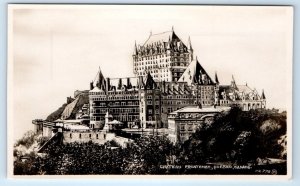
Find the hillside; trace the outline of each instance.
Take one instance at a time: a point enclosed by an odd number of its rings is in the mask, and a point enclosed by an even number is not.
[[[84,104],[88,104],[89,102],[88,96],[88,92],[83,92],[79,94],[78,94],[74,100],[70,103],[69,104],[65,103],[59,108],[48,116],[46,119],[46,120],[50,121],[54,121],[61,118],[66,119],[75,119],[76,113],[81,109]]]
[[[65,103],[55,111],[50,114],[46,119],[48,121],[54,121],[60,118],[62,113],[63,113],[63,112],[65,108],[65,107],[69,104]]]

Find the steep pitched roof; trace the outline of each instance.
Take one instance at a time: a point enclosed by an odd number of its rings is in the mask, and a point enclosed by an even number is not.
[[[145,79],[145,83],[143,84],[145,84],[145,88],[149,89],[153,89],[157,88],[157,84],[156,83],[153,79],[153,78],[150,73],[148,73]]]
[[[210,85],[214,84],[214,83],[208,74],[205,70],[200,64],[197,59],[191,62],[185,71],[179,79],[178,82],[187,82],[189,86],[190,85],[194,83],[196,83],[202,85]]]
[[[156,34],[151,34],[144,44],[143,46],[150,45],[154,43],[159,41],[162,42],[168,42],[170,38],[171,40],[173,37],[173,33],[175,32],[171,31],[167,31],[165,32],[164,32]]]
[[[106,81],[104,76],[99,66],[99,69],[95,78],[93,82],[93,86],[96,82],[96,87],[97,87],[102,90],[105,90],[106,88]]]
[[[226,98],[226,99],[230,100],[234,98],[232,97],[235,96],[235,99],[238,100],[242,100],[244,96],[246,100],[251,98],[249,97],[253,97],[256,100],[262,99],[258,94],[256,90],[255,89],[251,89],[248,85],[236,85],[235,87],[231,85],[223,85],[219,86],[219,97],[221,100],[224,95],[225,92]]]

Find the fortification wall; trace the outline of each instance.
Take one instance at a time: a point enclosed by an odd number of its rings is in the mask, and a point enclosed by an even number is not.
[[[115,136],[115,134],[113,133],[108,133],[101,131],[64,131],[63,134],[63,142],[66,143],[71,143],[75,142],[82,143],[92,142],[100,144],[104,144],[107,140],[108,141],[112,140]]]

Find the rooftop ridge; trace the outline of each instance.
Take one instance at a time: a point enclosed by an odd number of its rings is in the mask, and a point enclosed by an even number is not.
[[[170,31],[166,31],[154,34],[151,34],[150,36],[163,34],[169,32],[174,32],[172,30]]]

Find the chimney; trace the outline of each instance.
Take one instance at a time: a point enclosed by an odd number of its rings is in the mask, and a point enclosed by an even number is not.
[[[127,78],[127,89],[131,89],[132,87],[130,80],[130,78]]]
[[[91,91],[94,87],[93,82],[90,82],[90,89]]]
[[[110,78],[106,78],[106,91],[109,91],[110,89]]]

